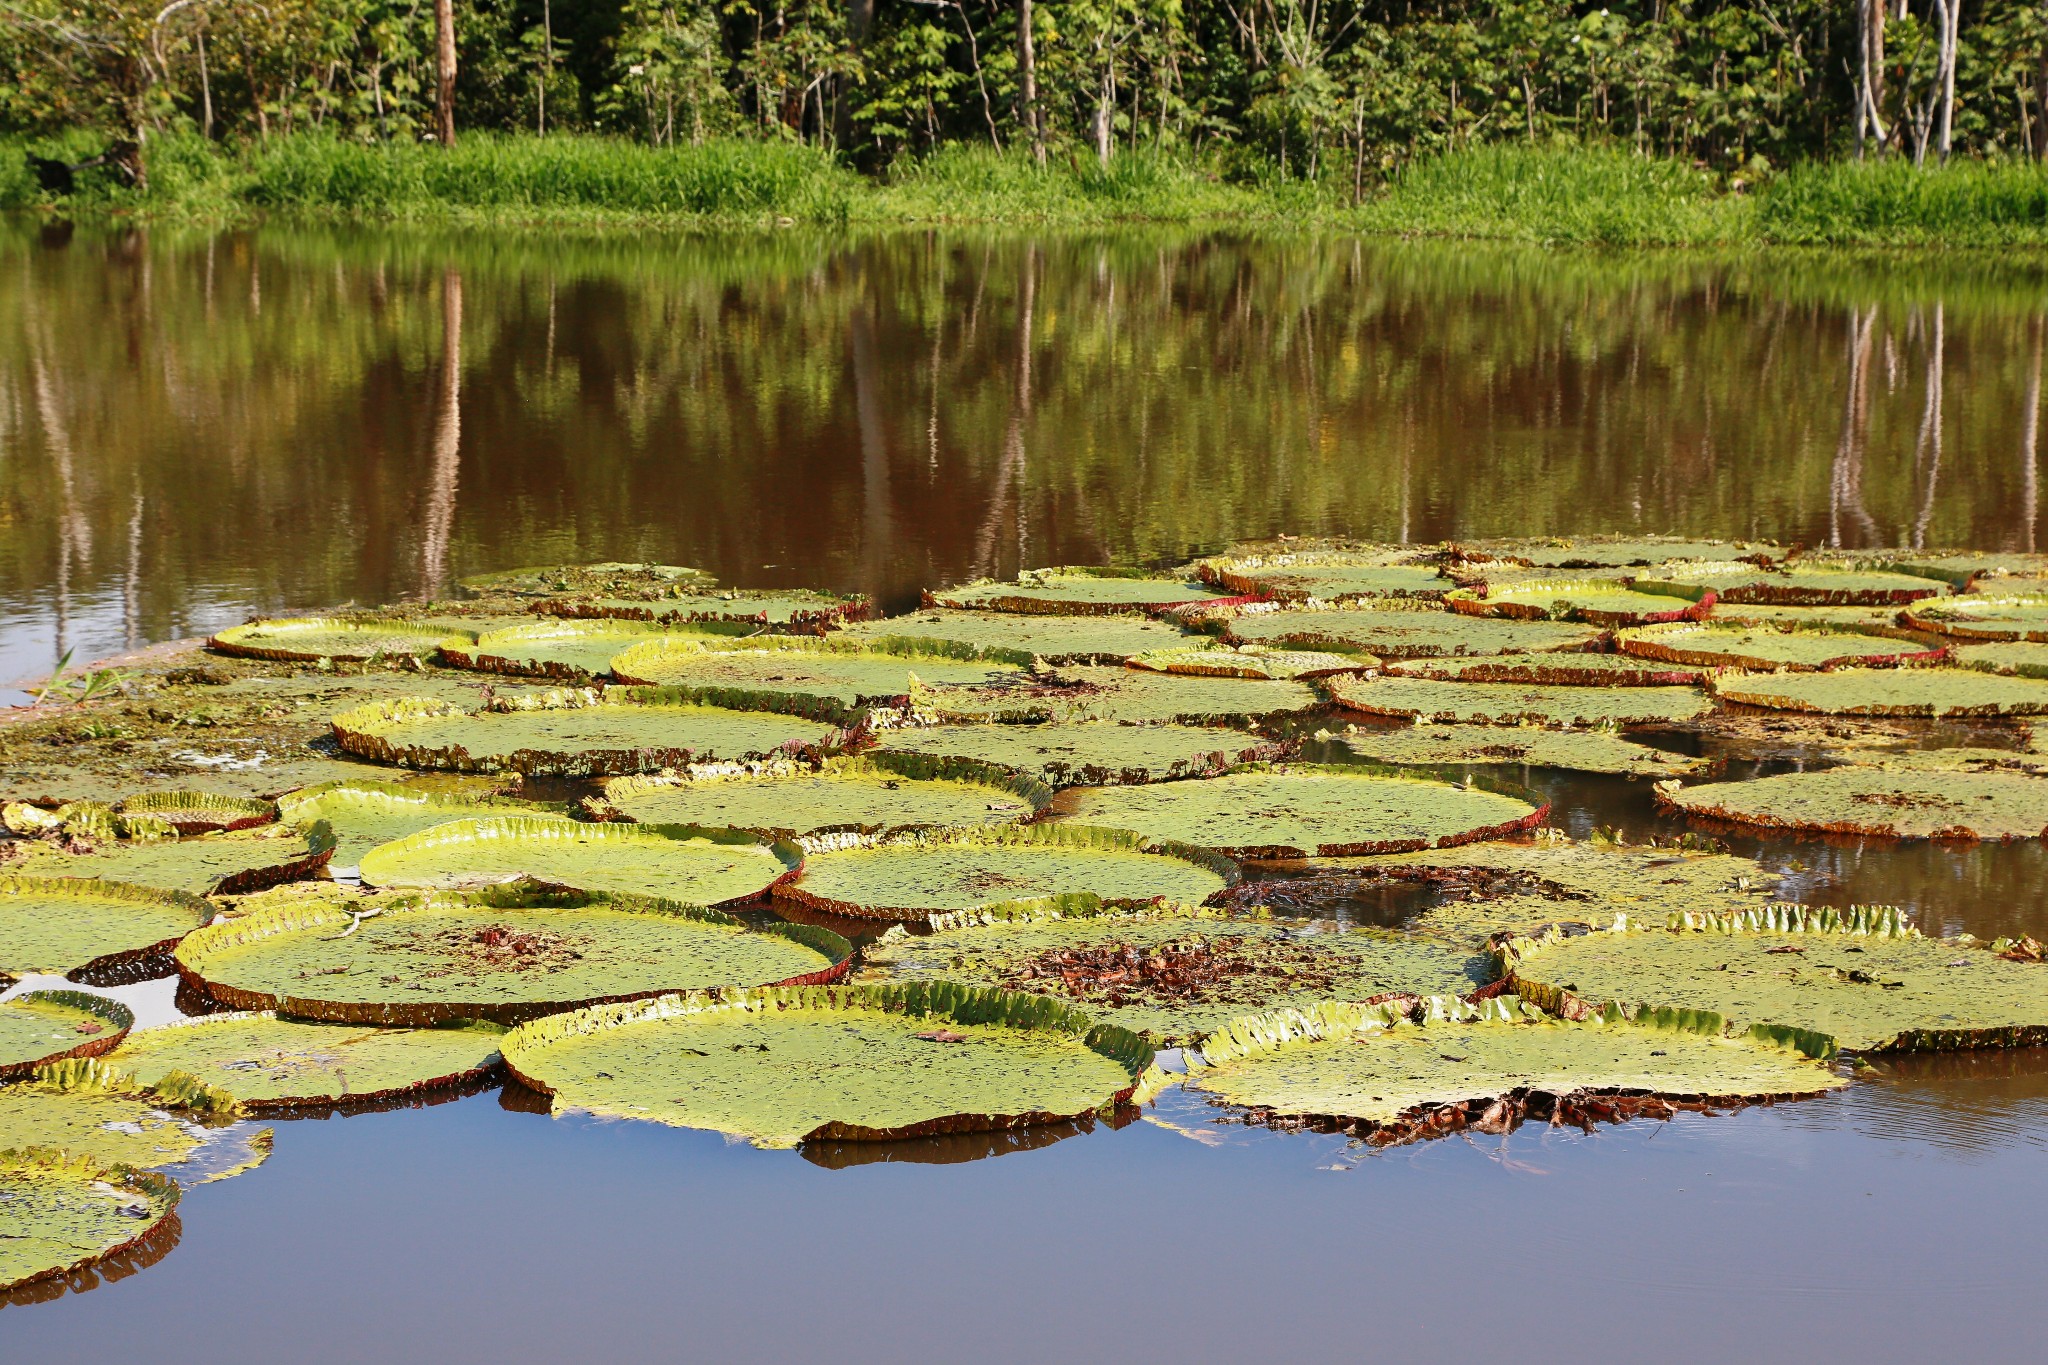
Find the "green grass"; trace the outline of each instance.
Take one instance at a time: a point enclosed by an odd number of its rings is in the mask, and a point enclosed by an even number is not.
[[[1057,155],[1042,167],[1021,151],[958,146],[868,179],[819,150],[785,144],[730,140],[664,150],[613,138],[470,135],[451,150],[418,144],[366,145],[309,134],[232,147],[176,135],[151,143],[149,193],[122,190],[101,172],[87,172],[69,210],[209,224],[261,215],[421,223],[758,226],[780,223],[877,226],[935,224],[1078,226],[1119,223],[1232,224],[1531,243],[1637,247],[1757,246],[1773,244],[1983,248],[2048,246],[2048,171],[2032,163],[1964,163],[1924,171],[1901,163],[1818,163],[1796,167],[1746,192],[1731,192],[1717,177],[1681,161],[1640,157],[1621,149],[1507,144],[1457,151],[1412,166],[1358,207],[1341,187],[1269,178],[1256,184],[1227,179],[1209,161],[1149,150],[1123,152],[1105,171],[1086,155]],[[101,144],[88,133],[50,139],[0,139],[0,208],[50,207],[22,165],[24,149],[82,160]]]

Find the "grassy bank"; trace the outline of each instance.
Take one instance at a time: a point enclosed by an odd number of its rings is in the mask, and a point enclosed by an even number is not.
[[[664,150],[607,138],[468,136],[452,151],[414,144],[369,146],[304,135],[233,148],[177,136],[152,143],[148,193],[115,188],[101,172],[86,172],[78,193],[61,203],[41,194],[22,163],[24,150],[79,160],[96,150],[97,139],[76,135],[53,140],[0,139],[0,207],[133,215],[166,221],[219,222],[273,214],[341,220],[733,227],[790,223],[880,226],[958,223],[1079,226],[1134,222],[1310,227],[1398,235],[1623,246],[1844,245],[1910,247],[2048,247],[2048,172],[2031,163],[1969,164],[1922,170],[1902,164],[1823,163],[1798,167],[1749,186],[1734,186],[1688,164],[1610,149],[1497,146],[1462,151],[1417,164],[1354,206],[1345,186],[1270,179],[1262,183],[1228,182],[1197,160],[1143,151],[1121,154],[1106,171],[1087,158],[1056,158],[1048,166],[981,148],[954,148],[876,179],[858,175],[816,149],[733,140]]]

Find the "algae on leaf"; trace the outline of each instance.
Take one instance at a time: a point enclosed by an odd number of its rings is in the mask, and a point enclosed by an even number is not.
[[[1630,741],[1609,730],[1554,730],[1531,725],[1511,726],[1420,723],[1403,727],[1355,726],[1332,738],[1360,757],[1383,763],[1424,766],[1510,764],[1614,775],[1665,777],[1687,774],[1707,765],[1710,760],[1650,748]]]
[[[1210,775],[1237,763],[1280,757],[1288,747],[1244,730],[1216,726],[1156,725],[1119,725],[1112,722],[1054,722],[1038,724],[971,724],[897,728],[881,732],[878,753],[955,758],[985,762],[1036,777],[1054,787],[1152,782]]]
[[[1608,689],[1573,686],[1446,682],[1425,679],[1339,676],[1326,681],[1327,692],[1338,705],[1364,713],[1408,718],[1426,722],[1506,725],[1537,724],[1562,727],[1645,724],[1688,720],[1712,709],[1707,696],[1692,688],[1646,686]]]
[[[1359,653],[1390,659],[1582,650],[1601,639],[1601,628],[1587,624],[1471,616],[1446,610],[1438,604],[1391,598],[1344,608],[1295,607],[1282,610],[1247,607],[1218,613],[1207,620],[1231,644]]]
[[[931,757],[882,751],[868,757],[827,759],[821,768],[786,762],[712,768],[651,776],[613,778],[605,786],[606,799],[623,814],[645,823],[735,827],[791,838],[836,834],[879,835],[907,830],[1010,823],[1033,816],[1051,801],[1051,790],[1037,780],[977,760]]]
[[[444,644],[461,646],[473,643],[473,637],[441,626],[410,622],[401,619],[368,621],[329,617],[309,617],[258,621],[220,631],[208,640],[208,648],[227,654],[283,661],[326,662],[359,662],[378,657],[432,658]]]
[[[1057,615],[927,608],[904,616],[858,623],[841,632],[841,638],[859,641],[894,639],[942,641],[971,650],[1015,651],[1035,656],[1049,664],[1120,664],[1136,654],[1179,646],[1189,638],[1175,625],[1131,615]]]
[[[1857,632],[1820,627],[1781,627],[1765,623],[1731,624],[1716,622],[1655,625],[1620,633],[1616,645],[1626,655],[1705,667],[1757,670],[1825,671],[1848,666],[1889,666],[1905,663],[1939,663],[1942,651],[1918,643]]]
[[[1515,833],[1539,823],[1549,810],[1514,795],[1394,772],[1377,772],[1358,766],[1293,765],[1240,771],[1200,781],[1153,785],[1073,789],[1061,795],[1054,808],[1060,815],[1088,825],[1131,830],[1150,838],[1209,848],[1236,858],[1277,859],[1381,853],[1453,845]]]
[[[1175,576],[1099,567],[1060,567],[1024,571],[1013,583],[987,579],[924,593],[924,606],[1009,612],[1076,615],[1143,614],[1214,598],[1216,592],[1202,584]]]
[[[26,992],[0,1002],[0,1081],[16,1080],[29,1075],[41,1066],[71,1058],[100,1056],[120,1044],[134,1024],[134,1013],[115,999],[83,992],[39,990]]]
[[[195,895],[79,878],[0,875],[0,978],[41,974],[63,975],[164,951],[212,917],[213,908]]]
[[[134,1253],[149,1244],[176,1240],[178,1186],[164,1177],[44,1146],[29,1146],[0,1152],[0,1290],[78,1272],[96,1263]]]
[[[1839,715],[1956,717],[2048,714],[2048,680],[2000,676],[1968,669],[1911,667],[1886,669],[1847,668],[1826,672],[1783,674],[1728,674],[1715,678],[1710,685],[1715,695],[1726,701],[1769,709]]]
[[[1044,998],[934,983],[903,986],[835,987],[666,997],[551,1016],[520,1027],[503,1042],[507,1066],[521,1082],[552,1097],[555,1107],[720,1131],[770,1148],[815,1140],[870,1140],[1020,1127],[1101,1112],[1130,1097],[1152,1068],[1153,1049],[1128,1031],[1097,1023],[1079,1010]]]

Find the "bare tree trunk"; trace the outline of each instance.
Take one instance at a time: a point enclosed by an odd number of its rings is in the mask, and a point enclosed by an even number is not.
[[[197,35],[196,41],[202,100],[202,135],[210,141],[213,135],[214,115],[210,89],[210,77],[205,34],[203,30]]]
[[[443,342],[422,544],[422,597],[431,601],[446,586],[460,466],[460,401],[462,358],[462,276],[452,267],[444,272],[442,303]]]
[[[1955,92],[1955,81],[1959,50],[1962,0],[1936,0],[1944,19],[1942,34],[1941,75],[1942,86],[1938,149],[1940,161],[1945,164],[1951,154]]]
[[[1102,80],[1092,121],[1092,136],[1100,166],[1105,171],[1109,168],[1112,154],[1111,141],[1113,88],[1106,73]]]
[[[1045,164],[1046,152],[1038,99],[1038,90],[1033,32],[1033,0],[1019,0],[1019,18],[1017,40],[1020,90],[1019,103],[1020,118],[1032,146],[1034,158],[1041,167]]]
[[[2038,160],[2048,162],[2048,0],[2043,0],[2042,8],[2043,30],[2042,46],[2038,54],[2035,75],[2035,133],[2033,151]]]
[[[455,89],[457,73],[457,52],[452,0],[435,0],[436,52],[436,137],[443,146],[453,146],[456,139],[455,110]]]
[[[1859,159],[1863,156],[1867,135],[1881,155],[1886,148],[1888,135],[1882,121],[1881,110],[1884,94],[1884,41],[1885,13],[1882,0],[1857,0],[1858,41],[1856,149]]]

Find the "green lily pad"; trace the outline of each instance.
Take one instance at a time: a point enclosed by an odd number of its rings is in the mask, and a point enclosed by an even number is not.
[[[1718,602],[1710,624],[1729,626],[1828,629],[1919,642],[1919,636],[1899,623],[1900,611],[1893,606],[1794,606],[1771,604],[1727,604]]]
[[[1914,606],[1903,615],[1902,622],[1912,628],[1966,640],[2048,642],[2048,592],[2007,595],[1967,595]]]
[[[1066,897],[1087,896],[1116,907],[1169,903],[1195,905],[1237,880],[1237,870],[1225,860],[1196,849],[1156,843],[1129,832],[1070,825],[1036,825],[909,836],[871,846],[819,854],[809,859],[799,879],[776,886],[776,896],[817,911],[864,918],[919,919],[938,912],[986,910],[997,905],[1056,906]]]
[[[551,1016],[520,1027],[503,1044],[508,1067],[523,1083],[553,1097],[554,1107],[722,1131],[767,1147],[790,1147],[807,1140],[869,1140],[1022,1127],[1104,1111],[1132,1095],[1153,1064],[1152,1048],[1134,1035],[1044,998],[931,983],[905,986],[834,987],[669,997]]]
[[[1145,614],[1215,597],[1212,588],[1178,577],[1099,567],[1061,567],[1026,571],[1014,582],[984,580],[924,593],[924,606],[1009,612],[1072,615]]]
[[[1624,654],[1579,652],[1514,653],[1491,656],[1412,659],[1387,664],[1385,671],[1389,676],[1427,678],[1445,681],[1535,684],[1549,686],[1690,686],[1703,680],[1706,670],[1653,661]]]
[[[717,579],[700,569],[679,566],[606,562],[593,564],[518,568],[471,576],[460,580],[460,587],[475,596],[578,597],[704,590],[716,587]]]
[[[192,894],[69,877],[0,876],[0,976],[17,977],[32,974],[73,974],[164,951],[212,917],[213,907]]]
[[[1713,1011],[1738,1027],[1758,1025],[1825,1036],[1853,1051],[1936,1050],[1965,1047],[2034,1045],[2048,1039],[2048,966],[2006,960],[1979,946],[1922,937],[1894,911],[1839,912],[1788,906],[1748,914],[1672,916],[1669,927],[1623,926],[1576,935],[1548,934],[1504,944],[1501,957],[1519,992],[1562,1014],[1598,1013],[1611,1004],[1629,1013],[1641,1006]]]
[[[2029,678],[2048,679],[2048,643],[2014,641],[1961,645],[1951,650],[1951,657],[1958,665],[1984,672]]]
[[[1028,614],[931,608],[903,616],[851,624],[838,638],[859,641],[877,641],[891,638],[941,641],[967,650],[996,651],[995,658],[1014,653],[1036,656],[1047,664],[1121,664],[1131,656],[1184,644],[1188,638],[1177,626],[1136,616]]]
[[[198,895],[229,894],[270,886],[312,875],[326,865],[334,849],[332,830],[317,822],[302,830],[274,825],[256,829],[176,839],[100,841],[85,852],[43,842],[32,844],[12,866],[25,876],[82,878]]]
[[[1719,1019],[1648,1013],[1635,1022],[1597,1019],[1574,1024],[1532,1016],[1507,997],[1469,1010],[1476,1017],[1444,1017],[1411,1024],[1386,1006],[1335,1004],[1254,1016],[1211,1035],[1202,1048],[1211,1065],[1190,1075],[1188,1085],[1269,1118],[1326,1120],[1383,1144],[1429,1137],[1469,1127],[1504,1132],[1527,1114],[1563,1122],[1582,1117],[1668,1116],[1671,1106],[1640,1104],[1650,1096],[1726,1104],[1814,1096],[1848,1083],[1807,1055],[1762,1036],[1722,1037]],[[1594,1096],[1614,1096],[1639,1103],[1586,1106]]]
[[[473,641],[470,635],[401,620],[363,621],[330,617],[307,617],[257,621],[218,632],[207,641],[209,648],[226,654],[283,661],[326,662],[359,662],[376,657],[432,658],[444,644],[464,645]]]
[[[1760,671],[1822,671],[1851,666],[1893,666],[1903,663],[1932,663],[1941,661],[1942,651],[1912,642],[1849,631],[1823,628],[1783,628],[1762,624],[1726,624],[1715,622],[1654,625],[1620,633],[1615,642],[1624,655],[1718,669],[1728,667]]]
[[[1197,563],[1203,581],[1215,586],[1219,593],[1266,597],[1284,601],[1316,601],[1335,604],[1376,597],[1439,597],[1457,585],[1431,563],[1417,563],[1413,550],[1313,551],[1217,557]]]
[[[161,821],[179,836],[255,828],[278,820],[278,807],[271,801],[198,792],[172,791],[145,794],[127,797],[118,806],[119,815],[128,819],[147,817]]]
[[[802,633],[814,633],[868,617],[874,606],[868,598],[803,590],[751,591],[698,589],[694,590],[652,590],[634,595],[551,599],[534,605],[535,612],[571,619],[604,619],[655,622],[665,625],[725,626],[749,629],[779,627]]]
[[[1809,606],[1900,606],[1949,593],[1950,585],[1942,580],[1884,569],[1847,566],[1808,565],[1802,562],[1787,568],[1768,569],[1742,565],[1703,565],[1654,570],[1635,580],[1639,589],[1650,591],[1711,591],[1723,608],[1751,603]]]
[[[684,905],[715,906],[751,901],[803,865],[800,850],[744,831],[677,825],[590,823],[557,817],[497,816],[450,821],[375,848],[361,857],[359,873],[368,885],[456,888],[481,886],[527,878],[549,885],[586,891],[645,895]]]
[[[586,1005],[686,990],[825,982],[842,975],[852,949],[841,936],[811,925],[771,924],[758,932],[719,912],[626,895],[551,892],[524,885],[467,893],[355,892],[333,887],[286,888],[240,901],[234,917],[180,943],[177,962],[184,981],[223,1005],[361,1025],[424,1026],[465,1018],[513,1022]]]
[[[374,761],[416,768],[588,777],[657,771],[696,763],[799,756],[836,743],[839,732],[814,720],[707,705],[656,689],[596,691],[564,689],[472,711],[440,701],[394,701],[356,708],[332,718],[339,747]]]
[[[1679,537],[1585,537],[1571,538],[1474,541],[1452,547],[1454,557],[1471,562],[1505,561],[1529,567],[1553,569],[1590,569],[1644,566],[1683,561],[1729,562],[1778,556],[1783,551],[1771,543],[1688,539]]]
[[[1134,668],[1072,667],[1055,674],[989,689],[933,689],[911,699],[915,713],[944,720],[1110,721],[1127,725],[1170,723],[1202,725],[1251,724],[1312,710],[1321,703],[1312,687],[1296,681],[1170,675]]]
[[[1389,659],[1581,650],[1601,639],[1601,629],[1587,624],[1480,617],[1453,612],[1432,603],[1394,599],[1343,608],[1240,609],[1210,617],[1228,643],[1365,654]]]
[[[1668,591],[1658,591],[1644,581],[1613,578],[1511,578],[1490,579],[1485,587],[1454,591],[1445,599],[1448,606],[1459,614],[1506,617],[1523,620],[1570,620],[1608,627],[1704,618],[1714,606],[1714,595],[1670,584]]]
[[[1039,778],[1052,787],[1152,782],[1211,775],[1235,764],[1279,757],[1284,747],[1245,730],[1214,726],[1158,725],[1119,725],[1109,722],[1055,722],[1042,724],[975,724],[896,728],[881,732],[878,754],[894,753],[981,761]]]
[[[1767,709],[1840,715],[1957,717],[2048,714],[2048,681],[1992,675],[1968,669],[1911,667],[1883,669],[1840,669],[1827,672],[1722,675],[1711,682],[1712,691],[1723,700]]]
[[[0,1086],[0,1151],[36,1146],[60,1149],[108,1163],[119,1163],[150,1169],[187,1163],[208,1144],[209,1133],[162,1094],[105,1088],[110,1076],[90,1069],[104,1067],[103,1061],[60,1063],[44,1076],[62,1075],[57,1082],[19,1081]],[[82,1086],[73,1079],[76,1069],[85,1069],[89,1075]]]
[[[0,1151],[0,1290],[79,1272],[99,1262],[132,1256],[148,1246],[177,1238],[178,1186],[164,1177],[43,1146]]]
[[[1372,655],[1273,649],[1261,646],[1232,646],[1213,644],[1155,650],[1132,656],[1126,661],[1129,667],[1176,675],[1260,679],[1299,679],[1378,666],[1381,661]]]
[[[284,1019],[272,1012],[246,1012],[188,1018],[134,1033],[107,1064],[142,1086],[156,1086],[173,1073],[188,1075],[232,1097],[238,1110],[249,1113],[397,1097],[460,1085],[487,1077],[499,1064],[498,1045],[503,1025],[473,1024],[426,1028],[385,1028]]]
[[[696,770],[687,773],[610,779],[605,798],[621,812],[639,822],[734,827],[790,838],[833,834],[882,835],[910,830],[1010,823],[1033,816],[1051,801],[1051,790],[1038,781],[974,760],[935,758],[883,752],[866,758],[829,758],[821,768],[787,762]]]
[[[1357,755],[1379,763],[1422,766],[1509,764],[1613,775],[1667,777],[1698,771],[1712,760],[1666,752],[1632,742],[1609,730],[1550,730],[1542,727],[1421,723],[1404,727],[1358,726],[1332,738]]]
[[[1676,782],[1661,783],[1654,789],[1659,806],[1686,815],[1769,829],[1906,839],[1993,840],[2035,839],[2048,835],[2048,777],[2021,765],[2000,765],[1990,751],[1976,751],[1987,756],[1971,768],[1950,762],[1916,763],[1917,754],[1902,754],[1875,766],[1854,765],[1779,774],[1741,782],[1719,782],[1681,788]]]
[[[1355,766],[1294,765],[1241,771],[1199,781],[1149,785],[1074,789],[1060,795],[1054,808],[1063,817],[1094,826],[1131,830],[1150,838],[1209,848],[1236,858],[1277,859],[1341,856],[1447,846],[1515,833],[1539,823],[1550,809],[1512,795],[1397,773],[1381,773]]]
[[[449,821],[489,814],[559,814],[559,809],[507,798],[463,794],[395,783],[358,780],[317,784],[279,799],[283,820],[298,827],[321,821],[331,827],[337,844],[330,863],[338,867],[355,867],[370,849]]]
[[[1099,1019],[1145,1035],[1161,1045],[1187,1045],[1244,1013],[1335,998],[1352,999],[1459,994],[1487,985],[1497,974],[1490,956],[1381,930],[1344,928],[1324,922],[1290,925],[1176,911],[1085,914],[1045,912],[1015,916],[953,915],[934,917],[934,933],[913,936],[896,927],[864,950],[867,968],[896,981],[942,980],[1048,996],[1085,1008]]]
[[[980,690],[1022,677],[1027,656],[1006,660],[938,641],[810,639],[795,637],[762,637],[712,648],[682,640],[651,641],[626,650],[613,661],[613,671],[622,681],[659,686],[702,701],[748,708],[793,709],[844,724],[853,723],[868,706],[903,706],[918,686]]]
[[[102,1055],[120,1044],[134,1024],[134,1014],[124,1005],[107,997],[74,991],[30,991],[0,1003],[0,1081],[16,1080],[33,1073],[39,1066],[75,1057],[81,1058]]]
[[[1646,686],[1606,689],[1572,686],[1446,682],[1410,678],[1338,676],[1325,683],[1333,702],[1359,712],[1431,722],[1506,725],[1535,724],[1564,727],[1645,724],[1688,720],[1712,709],[1706,695],[1692,688]]]
[[[701,630],[674,629],[632,620],[532,620],[512,627],[480,633],[473,645],[462,647],[451,645],[443,649],[442,662],[452,668],[581,683],[610,673],[611,658],[643,643],[672,639],[691,645],[731,639],[733,635]]]

